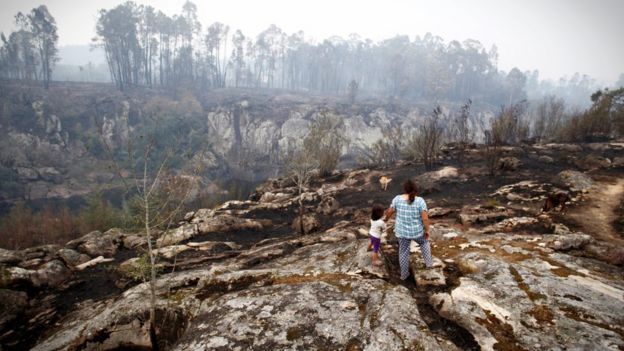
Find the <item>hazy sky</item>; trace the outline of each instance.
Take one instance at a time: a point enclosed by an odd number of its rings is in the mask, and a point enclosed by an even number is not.
[[[216,21],[228,24],[233,29],[241,29],[247,35],[255,35],[273,23],[289,33],[301,30],[318,41],[332,35],[346,36],[352,32],[376,40],[407,33],[411,38],[430,32],[443,38],[447,41],[471,38],[481,41],[487,49],[494,43],[499,47],[499,68],[506,70],[516,66],[523,70],[539,69],[542,78],[554,79],[577,72],[588,74],[606,83],[613,83],[624,70],[624,25],[621,18],[624,13],[624,0],[435,0],[304,0],[196,0],[200,19],[204,26]],[[26,12],[42,3],[46,4],[57,21],[61,45],[88,43],[93,36],[98,9],[115,7],[122,0],[1,0],[0,31],[6,32],[13,29],[13,15],[19,11]],[[170,15],[179,13],[184,0],[138,0],[137,3],[149,4]]]

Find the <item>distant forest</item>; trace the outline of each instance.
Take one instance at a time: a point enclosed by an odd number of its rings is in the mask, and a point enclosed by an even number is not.
[[[196,5],[188,0],[179,15],[169,16],[154,8],[129,1],[110,9],[101,9],[97,15],[96,34],[93,44],[104,51],[111,81],[123,90],[132,86],[193,87],[201,89],[232,87],[274,88],[336,94],[366,94],[418,101],[463,101],[468,98],[497,106],[510,104],[527,99],[537,99],[549,95],[557,95],[574,105],[587,106],[592,92],[600,88],[590,76],[577,74],[555,83],[541,80],[538,71],[522,71],[515,67],[508,72],[497,69],[498,52],[496,46],[486,49],[478,40],[454,41],[446,42],[441,38],[428,33],[413,40],[403,35],[377,42],[352,34],[347,39],[335,36],[316,43],[306,38],[303,32],[288,34],[274,24],[254,37],[218,22],[205,27],[199,22]],[[56,23],[43,4],[26,15],[20,13],[15,17],[19,29],[6,37],[3,33],[0,51],[0,77],[12,79],[41,80],[47,85],[53,64],[58,60]],[[86,63],[79,70],[89,77],[92,67]],[[624,85],[623,74],[617,86]]]

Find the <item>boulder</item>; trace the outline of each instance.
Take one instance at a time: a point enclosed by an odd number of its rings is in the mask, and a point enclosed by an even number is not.
[[[482,229],[482,233],[509,232],[516,231],[521,228],[525,227],[529,227],[539,222],[538,218],[530,217],[514,217],[510,218],[506,218],[499,222],[486,227]]]
[[[548,246],[554,250],[559,251],[566,251],[576,249],[581,249],[593,241],[592,236],[582,233],[567,233],[563,235],[553,235],[548,238]]]
[[[303,225],[305,233],[310,233],[320,228],[321,224],[318,218],[315,214],[305,214],[303,217]],[[300,218],[298,215],[293,221],[292,225],[292,229],[300,233],[301,231]]]
[[[575,165],[583,170],[602,169],[611,167],[611,161],[607,158],[597,155],[589,155],[585,157],[575,161]]]
[[[143,234],[131,234],[125,236],[122,241],[123,245],[124,248],[129,249],[134,249],[141,246],[147,245],[147,240],[145,235]]]
[[[76,266],[86,262],[92,258],[87,255],[80,253],[72,249],[65,248],[59,250],[57,254],[63,261],[66,265],[70,266]]]
[[[195,214],[195,212],[194,211],[190,211],[185,214],[183,218],[184,221],[189,222],[194,218]]]
[[[94,231],[80,238],[68,242],[66,246],[93,257],[101,256],[108,257],[113,257],[116,253],[118,244],[113,239],[117,239],[116,235],[113,234],[114,232],[101,233],[100,231]]]
[[[327,215],[331,215],[335,212],[340,208],[340,204],[339,203],[335,198],[330,196],[325,196],[327,197],[323,197],[320,203],[316,209],[316,213]]]
[[[54,258],[56,254],[62,247],[58,245],[40,245],[42,246],[31,247],[20,251],[19,254],[23,257],[23,261],[19,266],[27,266],[26,262],[33,261],[38,259],[42,261],[48,261]]]
[[[415,180],[420,194],[424,195],[440,191],[440,187],[443,182],[458,178],[458,171],[456,167],[446,166],[436,171],[428,172],[419,175]]]
[[[562,187],[567,188],[573,191],[583,191],[587,190],[593,186],[593,182],[591,178],[587,175],[581,172],[576,171],[572,170],[567,170],[561,172],[554,177],[552,181],[553,184]]]
[[[291,197],[291,195],[283,193],[277,192],[279,193],[267,192],[266,192],[260,197],[259,202],[262,203],[269,203],[278,202],[282,201],[287,200]]]
[[[0,249],[0,264],[16,264],[22,261],[23,259],[23,255],[18,251],[9,250],[1,248]]]
[[[199,233],[198,228],[198,224],[185,224],[177,228],[168,231],[162,234],[157,240],[157,246],[160,247],[170,246],[191,238],[195,236]],[[192,220],[194,221],[198,218],[197,216]]]
[[[514,157],[504,157],[500,159],[499,159],[497,163],[497,168],[501,170],[508,171],[513,171],[517,170],[521,167],[522,163],[518,158]]]
[[[428,214],[429,218],[443,217],[455,211],[451,208],[445,208],[435,207],[430,209],[429,208]]]
[[[538,157],[538,161],[542,163],[550,164],[554,163],[554,159],[552,157],[545,155],[543,155]]]
[[[494,207],[470,206],[463,207],[458,217],[462,225],[466,226],[474,224],[482,224],[494,222],[508,217],[511,215],[511,211],[507,210],[505,207],[497,206]]]
[[[273,226],[271,220],[261,220],[242,218],[227,214],[214,215],[210,220],[202,222],[198,224],[198,232],[201,234],[206,234],[216,232],[227,232],[241,230],[259,230]]]
[[[61,284],[71,275],[71,271],[59,260],[53,260],[43,264],[36,270],[26,269],[19,267],[9,267],[3,274],[2,285],[6,287],[23,286],[24,285],[37,288],[46,287],[55,287]]]
[[[215,211],[211,209],[207,209],[203,208],[205,209],[200,209],[196,211],[194,216],[191,221],[191,223],[197,223],[209,220],[215,215]]]
[[[71,275],[71,271],[59,260],[54,260],[44,264],[37,270],[33,280],[33,286],[37,287],[46,286],[55,287],[59,285],[65,281]]]

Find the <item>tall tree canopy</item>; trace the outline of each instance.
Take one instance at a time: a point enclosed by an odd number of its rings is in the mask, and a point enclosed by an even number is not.
[[[56,22],[45,5],[41,5],[26,15],[20,12],[15,17],[15,22],[19,29],[13,32],[7,37],[2,33],[0,37],[2,44],[0,48],[0,77],[12,79],[35,80],[41,80],[46,90],[51,80],[54,65],[58,60],[58,38]]]

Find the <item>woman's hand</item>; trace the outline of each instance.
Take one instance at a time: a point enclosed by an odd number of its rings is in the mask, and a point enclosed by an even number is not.
[[[430,234],[428,230],[426,232],[425,230],[424,237],[426,240],[430,240],[429,239]]]

